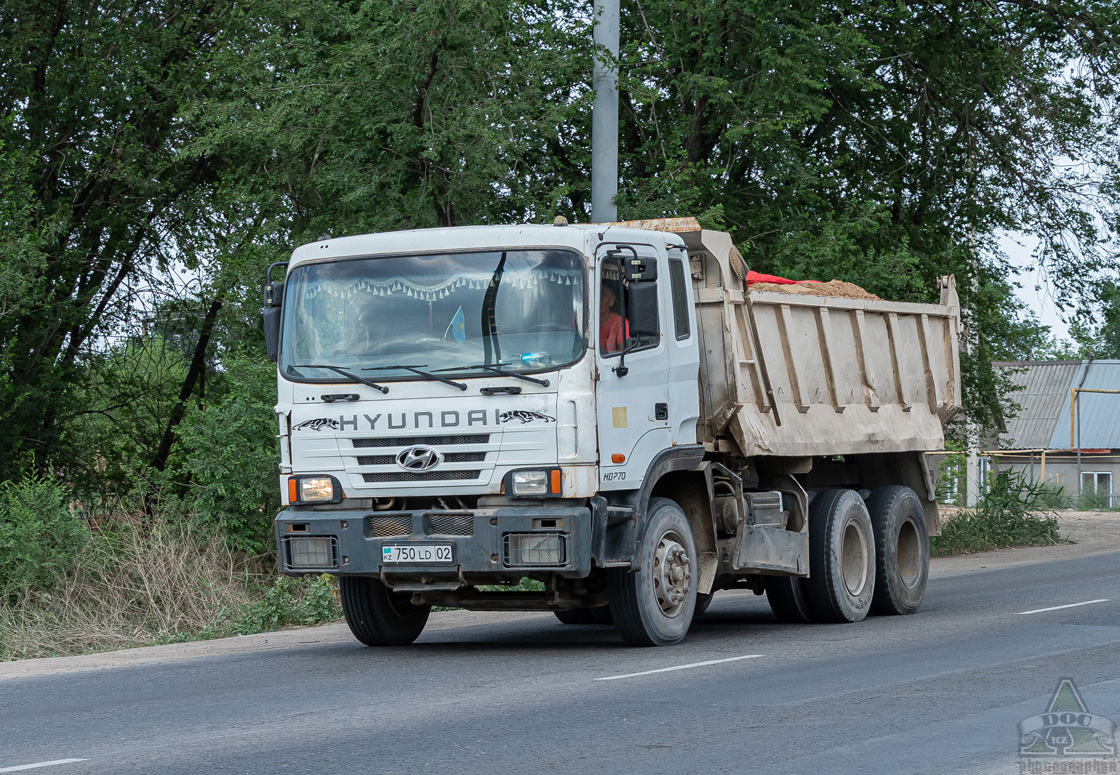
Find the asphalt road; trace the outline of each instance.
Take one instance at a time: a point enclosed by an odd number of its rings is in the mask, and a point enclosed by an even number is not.
[[[488,617],[484,625],[433,627],[411,648],[374,651],[341,636],[307,645],[0,680],[0,773],[43,762],[42,775],[100,773],[639,773],[1017,773],[1018,721],[1043,712],[1060,678],[1073,677],[1090,711],[1120,722],[1120,556],[1119,552],[1067,561],[933,577],[922,612],[908,617],[876,617],[855,625],[779,625],[762,599],[747,593],[721,593],[681,646],[660,649],[626,649],[608,626],[562,626],[550,616]],[[1025,612],[1091,601],[1104,601],[1029,614]]]

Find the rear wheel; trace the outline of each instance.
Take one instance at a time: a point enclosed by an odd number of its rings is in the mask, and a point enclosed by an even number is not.
[[[900,486],[890,486],[874,490],[867,504],[874,533],[877,562],[875,585],[871,611],[877,614],[909,614],[917,611],[923,601],[929,573],[929,542],[924,513],[920,500],[911,489]]]
[[[697,554],[692,534],[684,513],[675,502],[663,498],[650,499],[646,527],[641,546],[641,568],[635,572],[613,568],[608,578],[608,593],[615,626],[624,640],[631,645],[648,646],[672,645],[681,641],[687,633],[696,607],[697,573]]]
[[[810,574],[807,585],[808,597],[813,611],[820,622],[856,622],[865,618],[870,608],[875,586],[875,543],[868,511],[861,497],[854,490],[840,489],[820,492],[813,500],[809,512]]]
[[[393,593],[378,579],[366,577],[339,577],[339,591],[344,615],[351,632],[359,641],[368,646],[398,646],[411,644],[423,630],[430,612],[430,606],[418,606],[410,603],[410,593]]]
[[[773,613],[780,622],[801,624],[815,622],[815,617],[808,596],[806,579],[788,576],[766,576],[764,583],[767,599]]]

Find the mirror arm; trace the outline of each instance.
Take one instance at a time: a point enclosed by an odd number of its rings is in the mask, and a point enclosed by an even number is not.
[[[623,334],[623,340],[626,341],[627,314],[626,274],[624,266],[620,261],[621,299],[620,297],[621,315],[624,329]],[[619,378],[627,376],[629,370],[625,363],[625,355],[634,347],[629,344],[625,344],[620,352],[618,365],[611,368]],[[636,259],[640,259],[636,251],[631,245],[621,245],[606,252],[608,257],[620,256],[624,251],[629,251]]]

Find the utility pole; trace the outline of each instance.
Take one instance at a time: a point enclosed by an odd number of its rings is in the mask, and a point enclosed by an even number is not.
[[[615,64],[619,50],[619,32],[620,0],[596,0],[593,39],[597,49],[594,61],[593,84],[595,92],[592,132],[592,223],[617,222],[617,207],[614,201],[618,191],[618,115],[617,70]],[[610,60],[601,59],[600,52],[604,48],[609,54]]]

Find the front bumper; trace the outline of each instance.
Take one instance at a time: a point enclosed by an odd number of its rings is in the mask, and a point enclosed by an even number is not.
[[[361,510],[308,510],[289,508],[279,513],[274,522],[281,572],[292,576],[313,573],[378,576],[391,588],[453,588],[497,578],[518,578],[531,573],[554,573],[571,578],[582,578],[590,574],[592,551],[592,517],[590,508],[543,505],[448,511],[435,510],[382,512]],[[385,563],[384,547],[444,547],[452,546],[452,561],[426,563]],[[535,555],[517,548],[532,545],[559,547],[559,551]],[[313,544],[315,551],[304,551]]]

